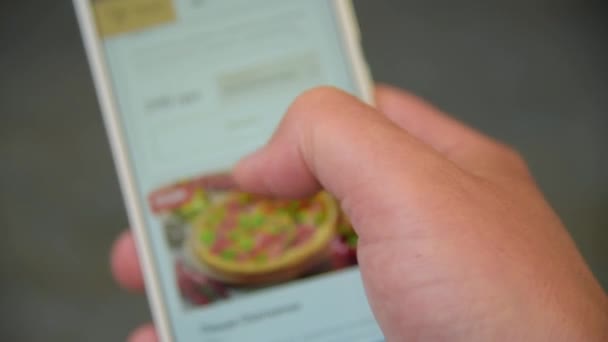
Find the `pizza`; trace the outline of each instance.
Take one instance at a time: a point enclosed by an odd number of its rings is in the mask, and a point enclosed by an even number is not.
[[[194,222],[190,245],[194,256],[198,262],[206,268],[209,274],[224,282],[239,284],[257,284],[282,281],[298,276],[327,256],[330,243],[335,236],[338,217],[338,209],[335,200],[328,194],[323,192],[307,200],[278,200],[263,198],[237,191],[228,191],[222,195],[216,196]]]

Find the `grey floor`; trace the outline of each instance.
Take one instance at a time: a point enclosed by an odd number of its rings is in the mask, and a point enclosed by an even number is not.
[[[113,239],[127,223],[70,1],[0,1],[0,226],[4,234],[0,240],[1,283],[0,288],[0,340],[9,341],[122,341],[130,328],[148,318],[145,300],[122,292],[111,282],[106,255]],[[518,147],[524,153],[550,202],[563,218],[598,277],[608,287],[608,119],[608,12],[599,0],[439,0],[357,0],[368,57],[377,80],[406,87],[431,100],[463,120]]]

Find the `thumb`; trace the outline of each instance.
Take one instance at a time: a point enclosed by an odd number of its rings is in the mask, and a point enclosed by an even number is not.
[[[333,88],[319,88],[305,93],[295,101],[269,144],[237,165],[234,175],[238,183],[246,190],[281,197],[299,197],[313,194],[322,188],[332,193],[340,202],[344,210],[353,222],[362,240],[374,240],[387,238],[403,232],[396,231],[401,225],[394,224],[395,212],[410,217],[420,210],[419,205],[427,205],[442,199],[433,197],[446,195],[434,189],[443,188],[442,182],[453,182],[448,176],[462,170],[435,150],[411,135],[374,109],[352,96]],[[384,227],[381,231],[370,227]]]

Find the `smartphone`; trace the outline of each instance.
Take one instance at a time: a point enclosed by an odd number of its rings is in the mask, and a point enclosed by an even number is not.
[[[334,199],[327,193],[296,201],[263,198],[240,191],[231,180],[230,171],[241,158],[266,144],[291,102],[303,91],[323,84],[338,87],[370,103],[372,99],[370,75],[360,45],[360,37],[351,1],[347,0],[73,0],[76,9],[116,165],[130,222],[134,232],[154,321],[162,341],[380,341],[384,339],[367,302],[356,261],[357,237]]]

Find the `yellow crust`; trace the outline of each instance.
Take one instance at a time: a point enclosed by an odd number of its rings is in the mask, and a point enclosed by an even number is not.
[[[309,264],[311,260],[316,259],[317,254],[324,254],[335,234],[335,228],[338,217],[338,211],[336,201],[328,194],[322,193],[318,195],[317,199],[323,202],[323,206],[326,211],[327,217],[323,225],[319,226],[312,239],[305,244],[294,249],[288,251],[280,258],[261,264],[254,262],[241,263],[226,260],[210,252],[208,248],[204,247],[196,238],[192,238],[190,245],[194,255],[205,267],[210,268],[211,273],[226,280],[245,279],[249,277],[258,277],[284,271],[287,272],[296,270],[303,264]],[[195,231],[193,237],[198,235],[196,231],[200,229],[200,224],[195,224]]]

